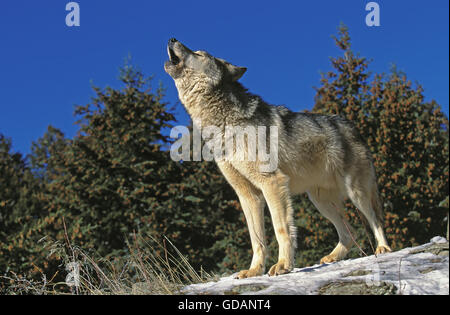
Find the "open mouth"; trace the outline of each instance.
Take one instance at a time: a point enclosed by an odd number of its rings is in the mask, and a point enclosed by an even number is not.
[[[171,47],[168,46],[168,50],[169,58],[171,62],[173,65],[177,65],[180,61],[179,57],[177,57],[174,51]]]

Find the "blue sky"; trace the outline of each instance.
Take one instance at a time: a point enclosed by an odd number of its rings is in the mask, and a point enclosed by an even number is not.
[[[66,27],[66,0],[27,1],[21,0],[2,0],[0,6],[0,132],[13,140],[14,150],[28,154],[32,142],[44,134],[49,124],[61,129],[69,137],[74,137],[76,130],[73,113],[74,105],[86,105],[94,94],[91,85],[119,87],[118,70],[129,54],[133,62],[146,74],[155,76],[155,86],[160,80],[166,88],[166,100],[176,105],[175,112],[180,124],[187,123],[187,116],[179,103],[173,82],[163,69],[163,63],[167,59],[166,44],[169,37],[175,37],[196,51],[200,49],[249,69],[241,81],[251,91],[260,95],[267,101],[274,104],[284,104],[293,110],[312,109],[315,86],[319,86],[320,72],[331,70],[329,58],[339,53],[331,37],[341,21],[349,27],[354,50],[363,56],[373,59],[369,69],[374,73],[388,72],[393,63],[413,81],[419,82],[425,89],[426,100],[436,99],[448,116],[449,99],[449,0],[422,1],[414,0],[376,1],[380,6],[380,27],[367,27],[365,5],[370,1],[358,0],[276,1],[209,1],[79,0],[81,27]]]

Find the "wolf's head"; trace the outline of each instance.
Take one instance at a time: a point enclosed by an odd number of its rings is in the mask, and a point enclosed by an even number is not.
[[[222,59],[214,57],[204,51],[192,51],[174,38],[169,40],[167,48],[169,59],[164,66],[166,72],[174,79],[176,83],[181,80],[185,82],[190,82],[193,84],[202,84],[204,88],[212,88],[222,83],[233,82],[239,79],[245,73],[246,68],[234,66]]]

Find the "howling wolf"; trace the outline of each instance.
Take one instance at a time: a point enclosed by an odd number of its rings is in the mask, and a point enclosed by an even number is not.
[[[265,271],[266,250],[264,224],[264,207],[267,202],[279,247],[278,262],[269,269],[269,276],[289,273],[293,268],[296,237],[291,200],[291,195],[305,193],[322,214],[334,224],[340,241],[330,254],[321,259],[320,263],[330,263],[344,258],[352,245],[352,229],[343,215],[343,203],[348,197],[364,215],[377,241],[376,255],[391,251],[383,231],[382,206],[377,189],[376,176],[370,152],[351,123],[341,117],[292,112],[283,106],[271,106],[260,97],[249,92],[238,81],[248,69],[235,66],[222,59],[214,57],[204,51],[193,51],[172,37],[167,46],[169,59],[164,66],[165,70],[174,80],[181,101],[195,124],[203,126],[216,126],[223,131],[228,126],[277,127],[278,155],[277,167],[269,172],[261,171],[259,160],[231,159],[216,160],[221,171],[237,194],[247,222],[252,245],[253,256],[249,270],[241,270],[236,277],[244,278],[262,275]]]

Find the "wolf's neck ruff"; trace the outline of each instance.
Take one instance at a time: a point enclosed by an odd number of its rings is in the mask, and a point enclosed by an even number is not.
[[[221,88],[211,88],[202,83],[202,79],[200,78],[193,83],[191,80],[179,80],[175,83],[179,92],[179,97],[181,101],[191,117],[195,121],[200,121],[203,126],[214,125],[214,126],[237,125],[235,124],[244,125],[250,123],[246,120],[251,119],[258,105],[263,105],[257,103],[263,103],[259,97],[251,94],[238,82],[228,83],[231,86],[224,86]]]

